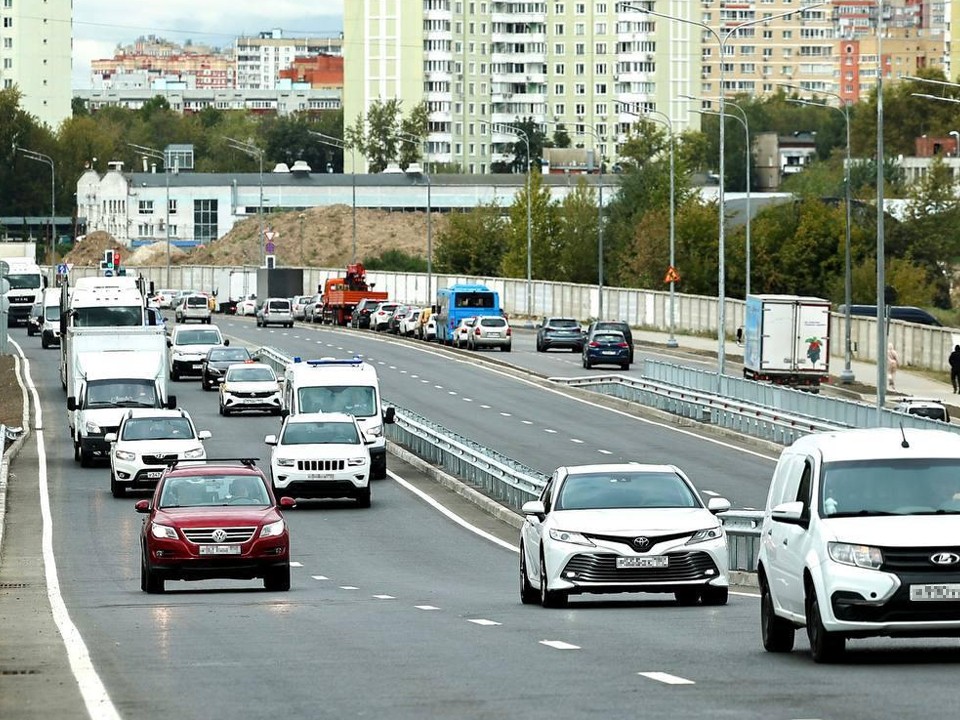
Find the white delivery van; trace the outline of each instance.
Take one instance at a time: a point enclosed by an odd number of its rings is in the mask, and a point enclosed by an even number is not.
[[[42,298],[43,291],[47,284],[46,278],[37,263],[30,258],[12,257],[5,260],[9,268],[6,278],[9,285],[9,290],[5,295],[8,317],[8,325],[27,324],[31,307]]]
[[[44,290],[42,303],[41,344],[43,349],[60,345],[60,338],[61,292],[59,288],[48,288]]]
[[[343,412],[355,416],[364,434],[371,460],[371,478],[378,479],[386,478],[386,448],[382,424],[394,422],[395,411],[394,407],[383,409],[377,372],[374,367],[359,358],[347,359],[328,358],[305,361],[295,358],[293,362],[287,365],[284,376],[284,414]]]

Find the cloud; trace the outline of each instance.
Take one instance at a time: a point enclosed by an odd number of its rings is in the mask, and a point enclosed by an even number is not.
[[[236,36],[280,28],[287,35],[311,35],[323,37],[341,31],[343,27],[343,3],[351,0],[269,0],[168,0],[133,4],[126,0],[74,0],[74,26],[73,87],[90,87],[90,62],[94,59],[112,57],[117,46],[131,43],[141,36],[154,35],[175,42],[183,43],[187,41],[225,47],[231,45]]]

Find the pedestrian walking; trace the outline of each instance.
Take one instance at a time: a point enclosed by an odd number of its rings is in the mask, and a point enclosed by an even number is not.
[[[960,345],[956,345],[948,360],[951,372],[951,379],[954,393],[960,393]]]
[[[892,391],[896,391],[895,380],[896,373],[899,366],[899,356],[892,343],[889,343],[887,353],[888,379],[888,389]]]

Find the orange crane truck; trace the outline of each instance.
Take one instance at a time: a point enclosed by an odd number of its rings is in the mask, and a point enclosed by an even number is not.
[[[361,263],[347,265],[345,277],[327,279],[322,290],[322,317],[324,323],[333,324],[344,326],[349,324],[353,310],[362,299],[374,299],[384,301],[388,299],[388,293],[372,291],[373,285],[366,282],[365,269]]]

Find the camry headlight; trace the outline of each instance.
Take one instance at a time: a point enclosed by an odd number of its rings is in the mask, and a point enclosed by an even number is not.
[[[157,523],[151,523],[151,533],[155,538],[164,539],[178,539],[177,531],[174,528]]]
[[[590,546],[594,546],[593,542],[580,533],[555,529],[550,529],[549,534],[550,538],[556,541],[581,545]]]
[[[199,447],[185,451],[183,457],[186,458],[203,458],[205,454],[204,449],[205,448]]]
[[[705,529],[698,531],[688,540],[686,544],[690,545],[712,540],[722,539],[724,536],[724,532],[721,526],[716,526],[716,527]]]
[[[85,424],[85,429],[88,434],[100,434],[101,430],[100,426],[96,423],[92,421],[87,421]]]
[[[352,467],[361,466],[365,464],[367,460],[366,457],[357,457],[353,458],[347,458],[347,465]]]
[[[843,564],[858,567],[872,569],[879,569],[883,563],[882,551],[878,548],[864,545],[858,545],[831,541],[828,545],[828,554],[833,561]]]
[[[278,536],[282,534],[285,526],[283,519],[263,526],[261,530],[260,537],[262,538]]]
[[[124,461],[133,461],[136,457],[135,453],[130,452],[121,450],[116,450],[114,454],[116,459]]]
[[[277,458],[276,461],[277,465],[283,467],[290,467],[294,466],[295,461],[291,458]]]

